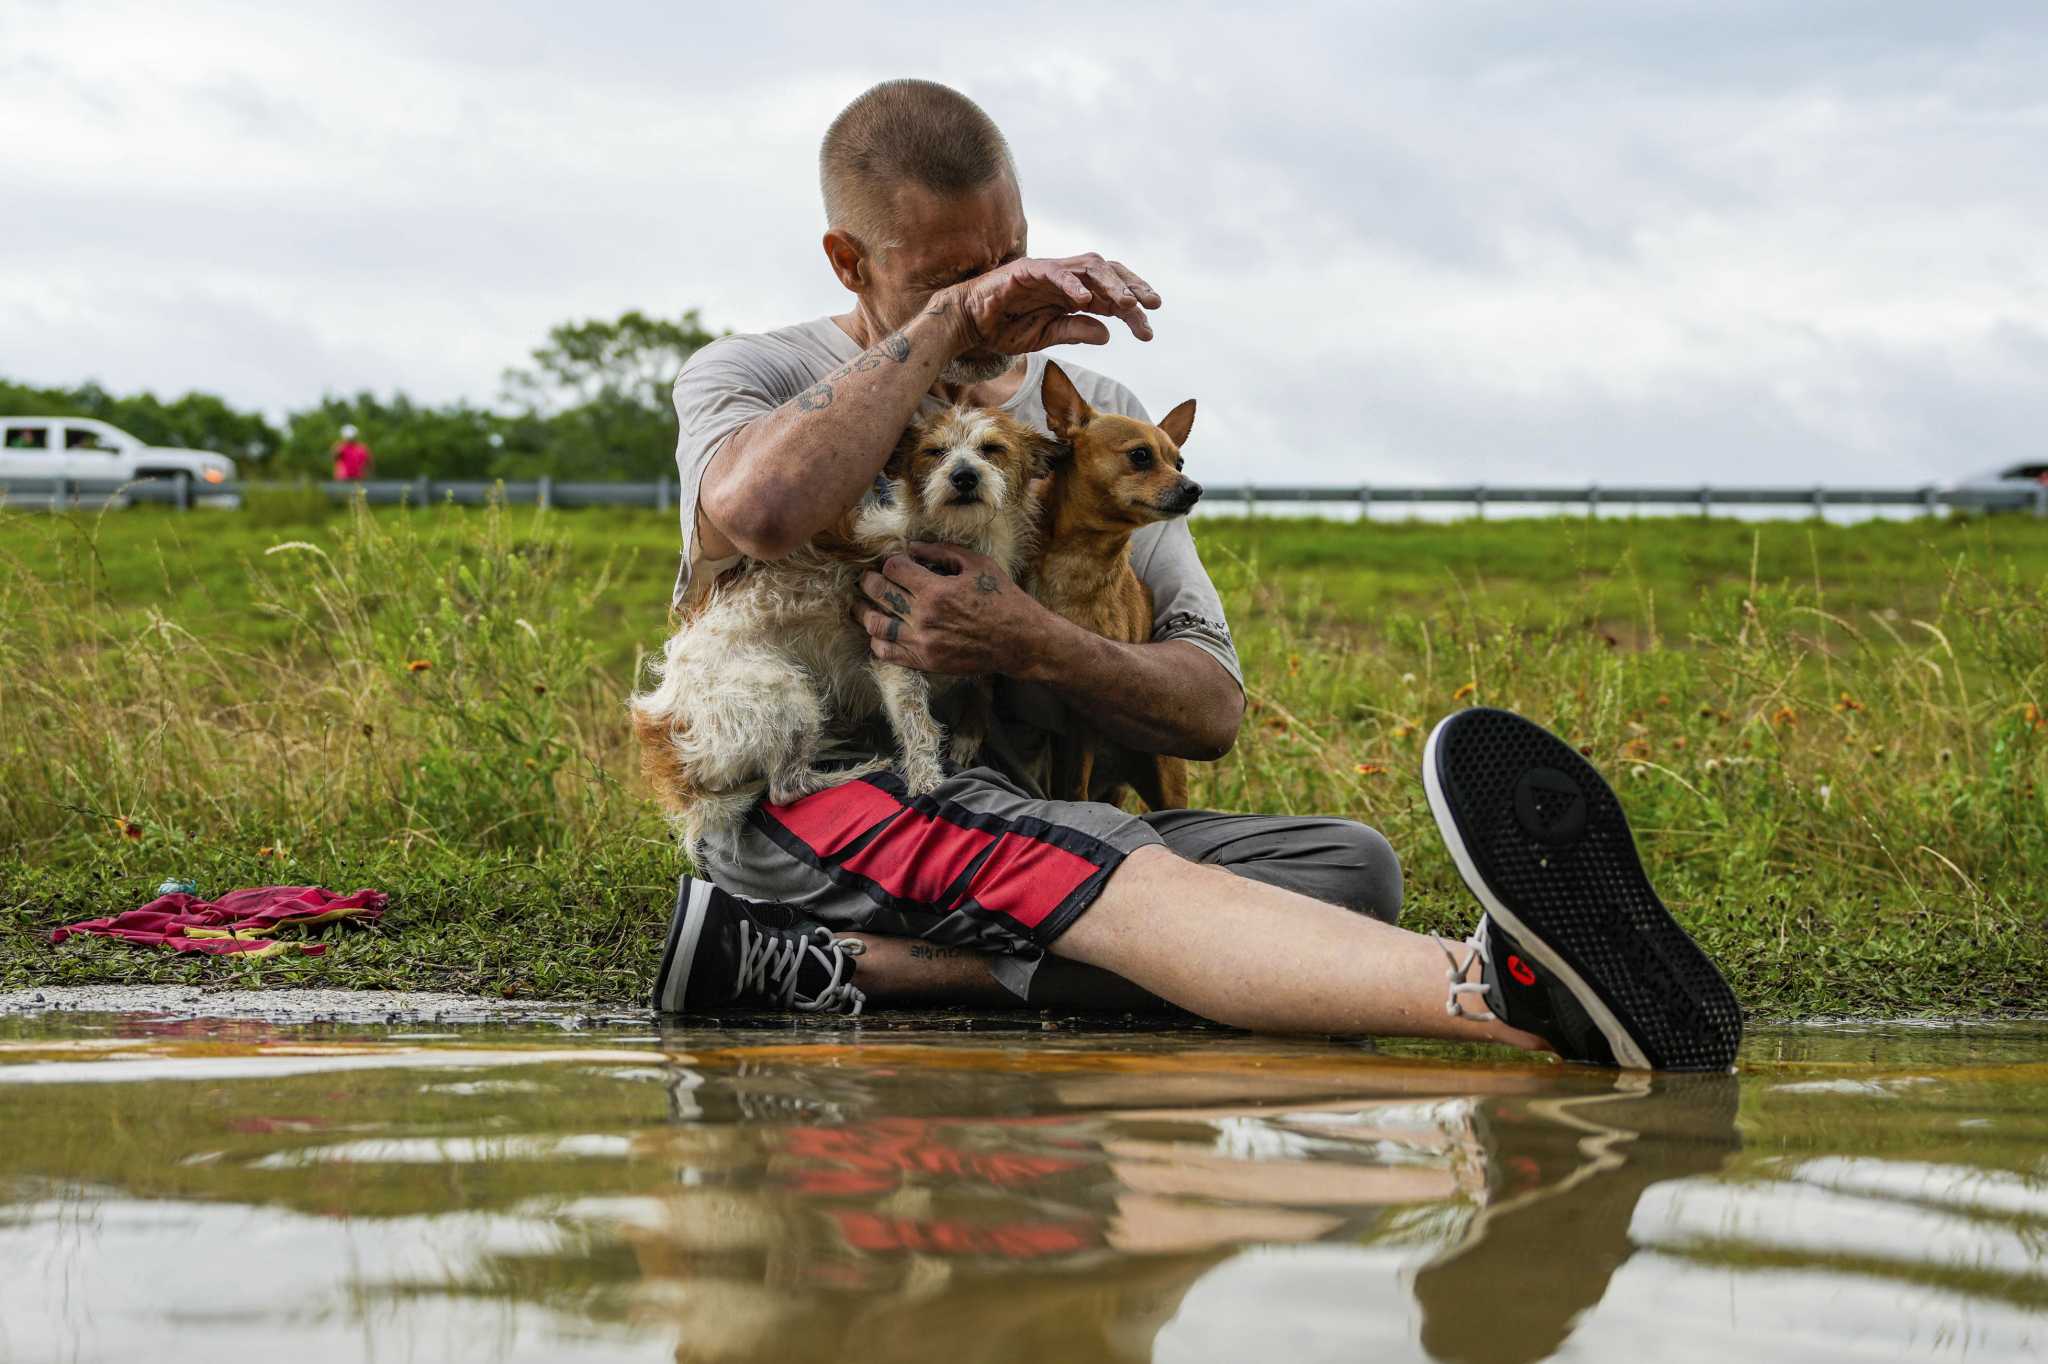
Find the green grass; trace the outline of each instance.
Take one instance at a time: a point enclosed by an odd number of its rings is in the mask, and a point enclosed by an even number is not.
[[[0,925],[0,985],[101,981],[339,984],[631,1001],[650,970],[678,857],[636,781],[621,706],[641,654],[659,644],[675,562],[675,525],[652,512],[351,511],[280,493],[235,514],[139,509],[103,516],[0,512]],[[1197,771],[1196,800],[1222,808],[1343,813],[1385,830],[1407,861],[1411,925],[1462,932],[1473,912],[1428,818],[1416,772],[1423,734],[1445,712],[1473,701],[1517,708],[1583,746],[1617,783],[1668,901],[1722,963],[1759,1016],[2039,1011],[2048,994],[2048,524],[2011,517],[1837,526],[1682,519],[1349,525],[1276,519],[1199,522],[1198,535],[1229,608],[1252,685],[1245,736],[1228,760]],[[374,931],[330,931],[326,958],[196,962],[107,942],[46,943],[50,926],[139,903],[172,874],[215,889],[270,881],[391,889],[395,911]]]

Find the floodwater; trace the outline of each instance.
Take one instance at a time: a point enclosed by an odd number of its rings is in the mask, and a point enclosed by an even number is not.
[[[1759,1033],[1736,1078],[1618,1075],[1421,1046],[1387,1049],[1198,1032],[851,1027],[700,1030],[302,1026],[144,1016],[0,1018],[0,1358],[11,1360],[533,1360],[1358,1361],[2040,1359],[2048,1349],[2048,1028],[1816,1028]]]

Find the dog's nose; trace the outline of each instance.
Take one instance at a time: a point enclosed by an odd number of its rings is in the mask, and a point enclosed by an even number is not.
[[[962,466],[954,470],[949,477],[950,484],[958,492],[964,494],[973,492],[978,488],[980,481],[980,473],[971,467]]]
[[[1183,479],[1179,497],[1179,501],[1183,508],[1190,508],[1201,499],[1204,490],[1200,484],[1192,480]]]

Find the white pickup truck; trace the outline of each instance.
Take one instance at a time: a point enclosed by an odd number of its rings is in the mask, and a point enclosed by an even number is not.
[[[45,481],[55,479],[128,482],[143,479],[185,480],[189,486],[183,492],[203,496],[211,486],[233,481],[237,472],[232,460],[208,451],[150,446],[117,427],[100,420],[75,417],[0,417],[0,485],[14,502],[26,495],[41,500],[50,494]]]

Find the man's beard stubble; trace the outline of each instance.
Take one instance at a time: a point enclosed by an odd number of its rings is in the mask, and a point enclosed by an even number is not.
[[[948,364],[938,377],[939,382],[949,385],[964,387],[993,381],[1007,372],[1015,362],[1015,358],[990,351],[972,351],[958,356]]]

